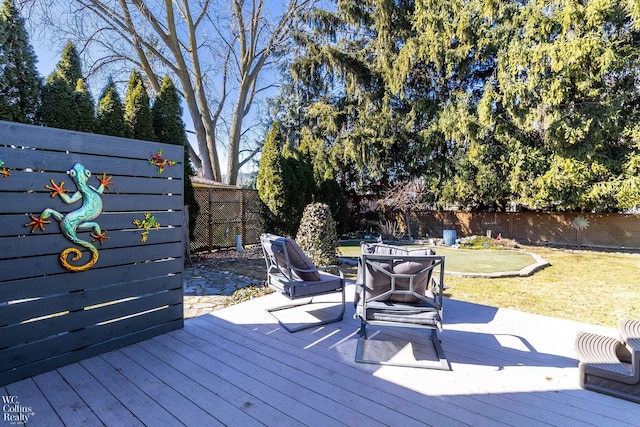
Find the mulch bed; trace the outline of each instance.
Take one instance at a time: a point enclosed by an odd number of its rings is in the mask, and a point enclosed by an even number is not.
[[[208,252],[200,252],[191,255],[192,267],[205,268],[221,271],[225,271],[261,280],[266,280],[266,267],[261,246],[257,245],[244,248],[243,252],[238,252],[234,249],[221,249]]]

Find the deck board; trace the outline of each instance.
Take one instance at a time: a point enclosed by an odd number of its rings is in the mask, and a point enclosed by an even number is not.
[[[34,413],[33,417],[29,419],[29,422],[34,422],[36,425],[49,427],[61,427],[65,425],[61,421],[56,412],[42,392],[38,387],[32,377],[4,387],[3,396],[17,396],[23,405],[31,407]]]
[[[216,425],[252,426],[427,425],[610,426],[640,425],[640,405],[578,388],[578,368],[573,346],[577,330],[610,334],[616,333],[613,329],[451,300],[445,301],[445,331],[440,337],[453,371],[440,371],[354,363],[358,322],[352,318],[353,306],[349,306],[344,321],[289,334],[263,309],[285,302],[281,296],[274,294],[185,321],[184,328],[0,388],[0,393],[19,396],[21,403],[35,411],[28,425],[187,426]],[[432,357],[425,330],[371,327],[369,336],[403,350],[393,357]]]
[[[50,371],[34,377],[36,384],[45,396],[60,418],[65,424],[78,425],[95,425],[99,424],[99,420],[97,416],[85,402],[77,398],[75,391],[71,388],[58,371]]]
[[[410,416],[398,411],[396,407],[389,407],[389,403],[382,402],[388,409],[377,414],[374,420],[368,412],[371,407],[371,397],[353,389],[353,384],[347,381],[341,381],[342,377],[338,369],[327,369],[311,362],[307,359],[303,360],[291,357],[283,357],[283,352],[279,349],[275,349],[254,340],[238,338],[229,334],[218,335],[214,328],[204,326],[199,334],[206,334],[208,340],[212,340],[232,352],[237,357],[246,357],[248,361],[264,366],[268,365],[273,373],[298,384],[321,395],[321,400],[313,397],[309,400],[323,407],[324,411],[329,411],[343,423],[355,425],[372,425],[378,422],[388,425],[423,425]],[[415,407],[413,411],[419,411],[420,407]],[[244,345],[251,345],[250,349]],[[199,332],[194,328],[194,333]]]
[[[141,348],[162,360],[191,379],[195,383],[187,394],[193,397],[194,401],[204,407],[208,406],[215,410],[216,417],[229,425],[245,425],[258,422],[258,418],[265,425],[275,425],[290,426],[297,425],[294,420],[261,400],[254,399],[253,395],[239,387],[232,382],[228,382],[217,373],[221,371],[216,364],[210,364],[207,356],[199,352],[195,352],[186,357],[179,352],[184,348],[183,344],[179,341],[167,336],[163,336],[158,339],[149,340],[139,344]],[[177,350],[173,351],[172,346]]]
[[[97,416],[104,424],[111,425],[116,425],[124,427],[136,427],[143,426],[142,422],[136,418],[130,410],[125,406],[106,388],[97,380],[80,363],[75,363],[58,369],[58,371],[64,379],[75,392]]]
[[[98,356],[79,362],[83,367],[92,373],[93,377],[97,379],[103,387],[109,390],[120,402],[124,406],[129,409],[136,418],[146,425],[167,425],[170,423],[178,424],[178,420],[160,404],[156,400],[156,394],[149,395],[139,388],[137,384],[133,382],[116,366],[110,365],[102,356]],[[162,392],[162,387],[159,387],[158,393]]]

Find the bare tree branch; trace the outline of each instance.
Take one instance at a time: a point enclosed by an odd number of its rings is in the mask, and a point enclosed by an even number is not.
[[[271,66],[275,55],[287,41],[296,19],[313,6],[316,0],[289,0],[277,11],[273,3],[260,0],[54,0],[19,0],[30,7],[30,16],[39,15],[41,23],[64,44],[70,38],[78,45],[82,45],[92,75],[112,70],[123,74],[127,70],[139,68],[145,72],[153,90],[158,92],[161,79],[168,73],[175,79],[193,124],[203,174],[206,178],[223,181],[218,151],[228,145],[226,182],[235,184],[239,170],[259,149],[252,149],[249,157],[240,161],[240,145],[246,137],[246,131],[252,105],[269,85],[262,86],[259,77],[264,69]],[[218,134],[229,137],[226,143]],[[195,159],[195,151],[191,150],[191,157]],[[228,132],[223,132],[229,123]]]

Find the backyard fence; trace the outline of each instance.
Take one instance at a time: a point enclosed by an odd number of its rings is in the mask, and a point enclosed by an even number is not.
[[[0,386],[181,327],[183,323],[183,293],[182,289],[183,255],[182,211],[183,203],[183,148],[178,146],[0,122],[0,294]]]
[[[418,236],[442,237],[444,230],[457,230],[457,236],[486,235],[489,230],[493,238],[500,234],[503,238],[510,238],[522,243],[539,245],[580,246],[608,249],[619,249],[636,250],[640,249],[640,215],[605,213],[592,214],[586,213],[502,212],[421,211],[413,214],[412,229],[416,231]],[[580,231],[573,227],[572,222],[579,216],[588,220],[588,226]]]
[[[219,248],[235,247],[237,236],[241,238],[243,244],[258,244],[261,231],[261,227],[258,195],[256,190],[225,186],[208,186],[194,183],[196,199],[200,207],[199,213],[196,222],[194,236],[190,245],[192,251],[209,251]]]

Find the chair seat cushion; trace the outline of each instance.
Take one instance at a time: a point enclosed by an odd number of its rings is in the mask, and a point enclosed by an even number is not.
[[[410,304],[410,305],[399,303],[372,301],[367,304],[367,312],[366,316],[368,320],[386,321],[398,323],[405,323],[435,327],[439,325],[441,321],[439,313],[436,309],[425,304]]]
[[[270,274],[270,283],[279,289],[278,290],[290,298],[297,298],[335,292],[341,289],[343,285],[341,277],[325,272],[319,272],[319,276],[320,280],[310,281],[290,281],[282,273]]]

